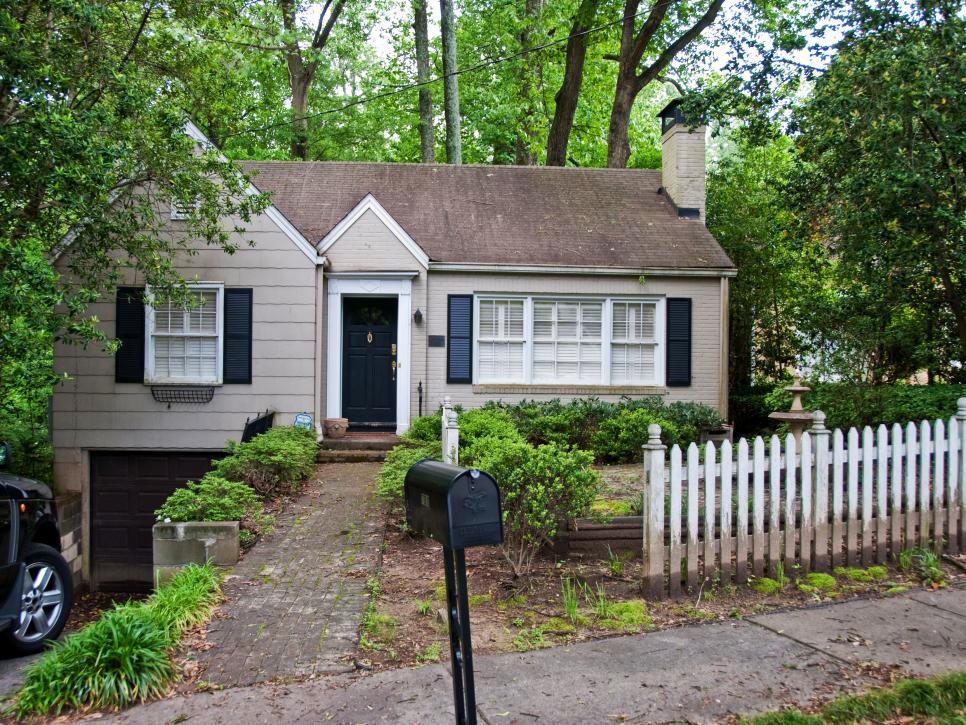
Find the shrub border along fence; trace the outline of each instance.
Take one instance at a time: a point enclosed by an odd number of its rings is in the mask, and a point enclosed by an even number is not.
[[[949,419],[871,428],[829,431],[824,424],[825,414],[816,410],[813,425],[798,441],[790,433],[783,442],[773,435],[767,447],[764,438],[740,439],[735,447],[725,440],[718,451],[711,441],[705,445],[703,463],[698,446],[692,443],[685,454],[674,445],[666,462],[660,427],[652,424],[644,451],[643,551],[645,592],[653,599],[675,596],[712,578],[723,584],[746,582],[750,574],[776,576],[781,565],[787,573],[796,565],[805,571],[826,571],[837,566],[880,563],[908,548],[931,548],[939,552],[957,553],[966,549],[966,398],[959,398],[957,413]]]

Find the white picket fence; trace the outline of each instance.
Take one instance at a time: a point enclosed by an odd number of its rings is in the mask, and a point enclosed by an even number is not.
[[[675,445],[669,453],[660,440],[660,426],[651,426],[649,442],[644,446],[644,584],[649,597],[674,596],[715,579],[722,584],[746,582],[749,576],[775,575],[780,562],[789,576],[795,564],[803,571],[827,571],[836,566],[879,563],[907,548],[924,547],[955,553],[966,549],[966,398],[960,398],[956,415],[948,419],[842,431],[825,429],[823,412],[815,412],[813,425],[797,443],[793,435],[748,441],[707,443],[702,450],[692,443],[685,452]]]

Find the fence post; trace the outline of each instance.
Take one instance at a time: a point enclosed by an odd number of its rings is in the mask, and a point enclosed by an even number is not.
[[[458,459],[459,431],[456,412],[453,410],[450,397],[446,395],[442,407],[442,418],[441,422],[442,432],[442,456],[443,462],[458,465]]]
[[[665,447],[661,441],[661,426],[652,423],[648,428],[649,442],[642,446],[644,471],[643,518],[644,590],[648,596],[657,599],[664,598],[664,496],[665,492],[664,471]]]
[[[958,398],[956,417],[959,437],[958,444],[957,459],[955,463],[950,462],[950,467],[956,465],[958,470],[957,481],[959,491],[950,496],[950,504],[955,498],[958,517],[958,544],[960,552],[966,550],[966,397]]]
[[[829,568],[829,537],[828,514],[829,490],[829,446],[831,433],[825,426],[826,415],[820,409],[813,413],[813,424],[809,432],[814,442],[815,473],[813,479],[815,487],[814,506],[814,523],[815,527],[814,546],[815,570],[826,572]]]

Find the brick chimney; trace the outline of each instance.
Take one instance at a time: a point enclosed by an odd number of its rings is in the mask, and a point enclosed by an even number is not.
[[[705,194],[706,182],[705,145],[706,125],[699,125],[691,128],[684,118],[678,98],[668,104],[658,115],[662,125],[662,186],[660,191],[669,199],[676,209],[679,217],[705,221]]]

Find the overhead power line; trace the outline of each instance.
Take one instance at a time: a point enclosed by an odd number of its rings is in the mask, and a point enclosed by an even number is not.
[[[636,18],[649,12],[649,9],[638,12],[598,26],[551,41],[505,56],[487,59],[469,67],[458,69],[450,74],[444,74],[427,81],[410,83],[354,100],[337,107],[306,115],[304,120],[311,120],[345,111],[350,108],[408,92],[417,88],[438,83],[448,77],[474,72],[522,57],[531,53],[568,42],[570,39],[594,33],[622,24],[629,19]],[[223,139],[285,127],[291,125],[291,120],[241,130],[223,135]]]

